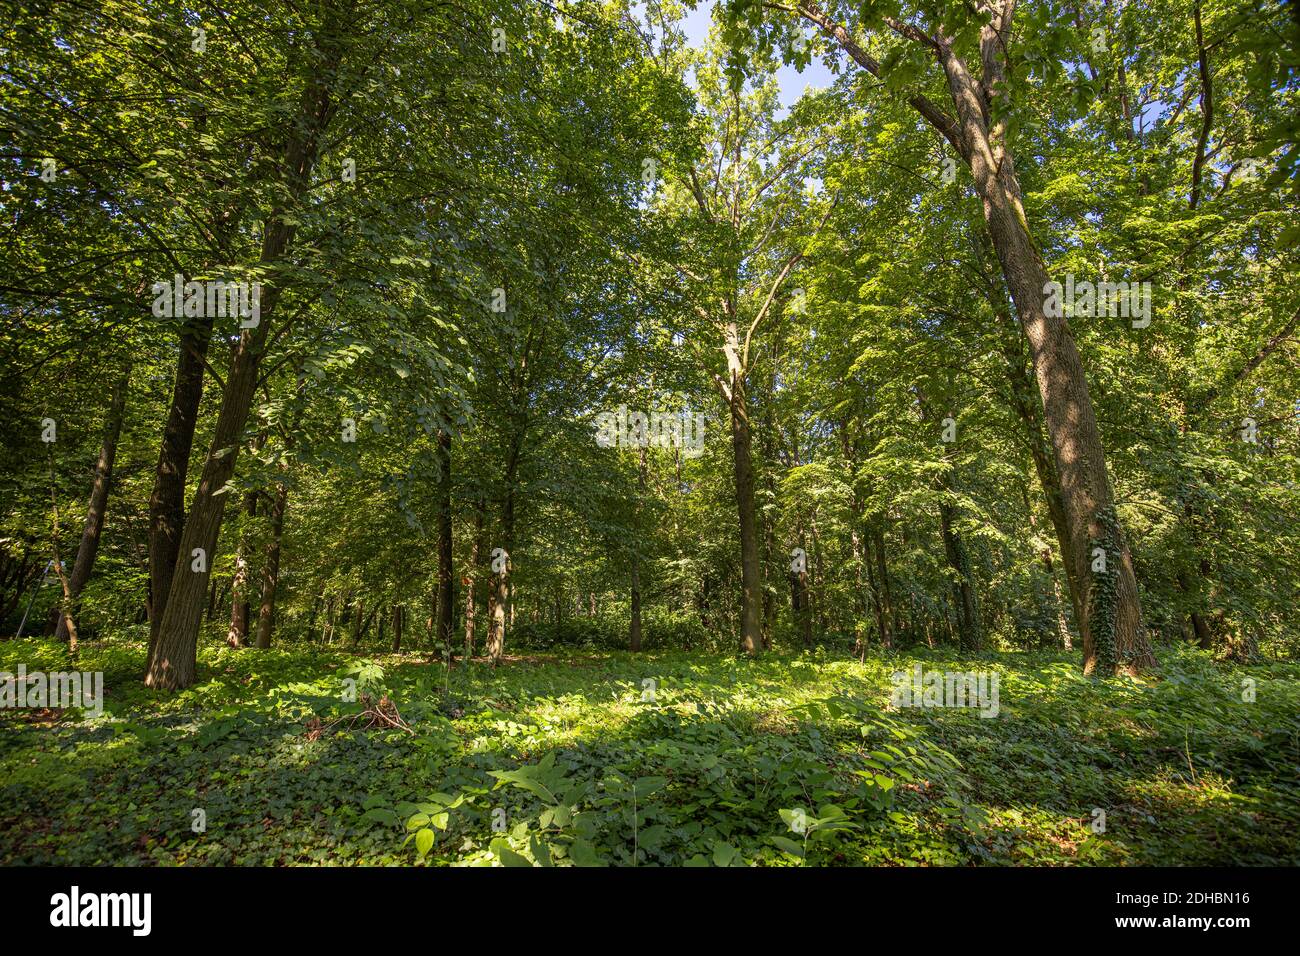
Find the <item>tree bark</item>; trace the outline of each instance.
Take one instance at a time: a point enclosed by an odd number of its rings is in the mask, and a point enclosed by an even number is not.
[[[1070,529],[1063,502],[1060,481],[1050,443],[1044,431],[1041,401],[1037,397],[1031,359],[1009,344],[1003,351],[1007,364],[1012,404],[1025,429],[1025,437],[1062,558],[1071,606],[1076,622],[1082,619],[1081,592],[1070,556],[1073,552]],[[990,305],[1000,320],[1010,321],[1011,314],[1004,292],[988,294]],[[989,240],[984,233],[977,244],[981,259],[987,259]],[[1064,646],[1068,649],[1070,644],[1068,630],[1064,636]],[[1032,525],[1032,513],[1026,496],[1025,504]],[[1051,569],[1050,553],[1043,558]],[[1060,589],[1053,574],[1054,591]]]
[[[809,576],[808,567],[811,557],[808,553],[801,518],[797,529],[799,546],[804,555],[802,570],[791,569],[789,575],[791,590],[791,605],[793,622],[799,627],[805,647],[811,648],[813,642],[812,635],[812,610],[809,598],[808,580]]]
[[[52,506],[52,531],[51,540],[52,564],[60,583],[62,591],[62,617],[66,622],[66,630],[70,658],[77,654],[79,636],[75,621],[72,616],[72,601],[69,580],[62,561],[59,543],[60,521],[56,490],[53,451],[51,447],[50,454],[50,487]]]
[[[486,651],[495,666],[503,658],[505,634],[510,598],[510,583],[511,563],[510,548],[507,546],[502,549],[504,553],[493,560],[499,562],[500,567],[491,574],[489,627]]]
[[[213,575],[210,582],[207,610],[205,620],[211,622],[215,612],[217,601],[217,577]]]
[[[997,0],[987,8],[991,19],[981,28],[980,49],[984,75],[976,81],[946,35],[927,36],[911,25],[888,23],[894,31],[929,48],[942,68],[957,118],[949,117],[923,96],[909,97],[909,102],[960,154],[971,173],[1000,266],[1030,347],[1072,542],[1066,559],[1079,583],[1085,673],[1135,673],[1157,664],[1142,622],[1140,602],[1129,546],[1117,517],[1101,439],[1080,357],[1064,316],[1049,315],[1045,305],[1047,269],[1033,241],[1023,207],[1014,161],[1006,145],[1006,119],[993,114],[998,99],[1005,95],[1005,56],[1011,37],[1015,0]],[[825,31],[868,72],[881,77],[881,65],[865,53],[846,29],[828,19],[813,0],[799,0],[798,12]]]
[[[893,604],[888,572],[883,528],[877,525],[872,532],[876,564],[876,589],[879,605],[878,610],[881,618],[882,644],[885,648],[893,647],[894,635],[897,630],[897,612]]]
[[[453,575],[453,533],[451,500],[452,482],[452,435],[446,431],[439,431],[437,438],[437,452],[440,465],[440,476],[438,510],[438,615],[437,638],[445,647],[446,653],[450,654],[454,610]]]
[[[1198,65],[1200,84],[1200,102],[1202,123],[1197,138],[1191,175],[1191,189],[1188,208],[1195,210],[1199,204],[1202,172],[1206,157],[1206,148],[1213,125],[1213,86],[1208,53],[1203,34],[1201,11],[1201,3],[1196,0],[1193,4],[1194,30],[1198,53]]]
[[[67,581],[69,612],[74,618],[78,612],[78,600],[91,575],[101,538],[112,481],[112,472],[123,421],[131,367],[129,363],[113,387],[104,435],[97,461],[81,539],[71,573]],[[68,615],[60,612],[55,634],[57,640],[66,641],[70,640]]]
[[[465,657],[467,661],[473,658],[475,647],[476,612],[476,584],[484,546],[485,506],[480,501],[475,511],[474,533],[471,544],[471,551],[464,583],[465,595],[464,623],[465,627]]]
[[[323,621],[319,640],[322,647],[329,643],[330,632],[333,626],[334,602],[333,596],[328,595],[328,592],[323,592],[320,599],[323,603]]]
[[[953,586],[953,596],[957,619],[959,644],[963,651],[973,653],[981,650],[982,638],[977,597],[973,583],[968,552],[960,535],[954,528],[955,508],[949,503],[940,504],[941,528],[947,562],[957,578]]]
[[[1055,569],[1050,546],[1044,545],[1039,555],[1052,586],[1058,641],[1061,648],[1068,651],[1072,649],[1072,640],[1065,612],[1065,604],[1062,599],[1060,585]],[[1027,485],[1022,485],[1022,496],[1031,532],[1036,538],[1037,527],[1029,496]]]
[[[1048,273],[1029,231],[1013,160],[1005,148],[1003,120],[992,126],[979,88],[948,40],[940,37],[937,52],[957,114],[964,155],[984,207],[985,219],[1010,293],[1029,343],[1060,483],[1072,548],[1069,558],[1080,584],[1085,673],[1137,673],[1156,664],[1142,621],[1139,597],[1129,547],[1116,513],[1103,446],[1080,357],[1065,317],[1051,315],[1044,305]],[[1009,33],[1013,0],[1004,0],[997,24],[984,26],[981,43],[987,52],[1003,41],[1003,33]],[[997,53],[986,55],[984,83],[995,99],[1002,77]]]
[[[248,557],[252,547],[252,519],[256,517],[257,492],[245,492],[243,503],[246,519],[241,529],[235,557],[235,570],[232,579],[232,597],[231,620],[226,639],[227,646],[234,648],[244,647],[248,642],[248,630],[251,612],[250,592],[252,587]]]
[[[631,616],[629,628],[629,649],[633,652],[641,651],[642,637],[641,588],[640,583],[640,557],[638,547],[634,547],[631,559],[631,587],[630,598]],[[639,494],[638,501],[644,499],[646,484],[647,458],[647,449],[643,446],[639,452],[638,487]]]
[[[814,617],[818,628],[823,632],[829,629],[826,604],[822,597],[826,592],[825,588],[824,567],[822,560],[822,552],[815,506],[810,513],[809,523],[811,547],[809,551],[809,573],[805,582],[807,602],[810,612]],[[807,638],[811,644],[811,632]]]
[[[752,439],[746,402],[743,372],[733,367],[730,386],[730,401],[735,490],[740,532],[741,582],[741,647],[748,655],[757,655],[762,648],[761,607],[762,579],[755,505],[755,483],[752,456]],[[732,339],[736,331],[732,325]]]
[[[31,559],[25,542],[20,556],[11,557],[4,548],[0,545],[0,560],[5,568],[3,590],[5,597],[0,606],[0,620],[5,620],[16,611],[24,594],[34,584],[41,573],[41,565]]]
[[[853,624],[855,639],[854,652],[864,661],[867,644],[865,619],[867,608],[864,587],[864,567],[869,558],[862,534],[862,519],[863,507],[854,483],[850,482],[849,524],[851,561],[854,577],[853,600]],[[851,439],[847,422],[840,424],[841,449],[851,477],[854,473],[857,456],[856,444]]]
[[[361,598],[357,598],[354,605],[353,634],[352,632],[352,648],[355,649],[359,646],[365,628],[368,627],[368,620],[364,615],[364,602]]]
[[[185,562],[198,551],[205,557],[207,570],[197,571],[182,564],[172,579],[153,652],[145,675],[146,686],[173,691],[190,686],[196,678],[198,633],[201,620],[203,596],[216,547],[224,502],[221,494],[234,471],[243,434],[258,383],[258,374],[268,335],[282,289],[279,280],[271,280],[260,297],[260,320],[255,328],[243,328],[230,365],[212,440],[190,511],[180,538],[178,561]],[[285,179],[288,207],[277,207],[267,219],[259,263],[274,269],[286,255],[296,234],[297,220],[291,213],[306,194],[322,142],[322,136],[336,108],[330,89],[339,64],[343,25],[332,12],[320,33],[321,55],[303,92],[300,110],[291,130],[281,168]]]
[[[260,649],[270,648],[275,618],[276,602],[280,572],[283,524],[287,501],[288,487],[282,483],[277,485],[276,494],[272,507],[270,537],[267,543],[264,561],[256,647]]]
[[[499,557],[488,556],[500,567],[492,567],[490,599],[489,629],[487,651],[495,667],[502,659],[507,621],[511,618],[511,578],[515,515],[515,482],[521,455],[522,434],[517,432],[511,442],[508,450],[505,474],[505,492],[501,515],[502,553]]]
[[[510,563],[507,549],[504,557],[492,560],[501,560],[501,570],[493,572],[489,580],[488,607],[488,631],[486,651],[494,666],[500,662],[504,651],[504,637],[508,596]]]
[[[642,638],[641,592],[640,585],[639,559],[634,552],[632,559],[630,600],[631,606],[631,620],[629,628],[629,649],[633,652],[641,651]]]
[[[888,626],[883,603],[873,564],[873,558],[870,535],[864,535],[862,540],[863,550],[863,561],[871,596],[872,608],[876,619],[878,638],[882,647],[888,646],[887,640]]]
[[[185,493],[187,473],[204,385],[204,366],[213,328],[214,317],[192,317],[185,322],[180,335],[180,347],[168,416],[164,429],[149,507],[148,551],[149,555],[150,659],[152,658],[174,571],[179,560],[180,538],[185,522]]]
[[[776,532],[777,491],[774,466],[776,458],[774,448],[778,432],[773,413],[777,374],[781,353],[779,342],[773,346],[770,361],[770,375],[765,383],[766,395],[762,405],[762,427],[759,444],[763,470],[764,506],[758,510],[762,516],[763,532],[763,551],[762,558],[763,578],[762,629],[764,650],[770,650],[777,621],[778,604],[772,582],[774,575],[773,567],[777,549]]]

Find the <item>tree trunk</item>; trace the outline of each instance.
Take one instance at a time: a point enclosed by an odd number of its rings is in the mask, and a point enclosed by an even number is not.
[[[251,585],[248,558],[251,548],[252,520],[256,515],[257,493],[247,492],[244,498],[244,508],[247,519],[241,529],[236,552],[235,569],[232,581],[232,601],[231,620],[226,640],[228,647],[237,648],[246,646],[251,608],[250,593]]]
[[[735,489],[740,531],[741,569],[741,647],[747,654],[756,655],[762,650],[761,609],[762,580],[755,506],[755,484],[752,457],[752,440],[746,404],[744,380],[739,370],[734,370],[731,379],[730,397]]]
[[[473,658],[475,647],[476,606],[475,588],[484,546],[485,507],[480,501],[475,512],[475,525],[467,571],[464,581],[465,597],[464,621],[465,627],[465,657],[467,661]]]
[[[982,640],[977,598],[973,584],[968,553],[963,540],[954,528],[955,508],[947,503],[940,505],[941,528],[947,562],[957,579],[953,586],[953,596],[957,619],[959,644],[963,651],[973,653],[981,649]]]
[[[392,647],[392,651],[395,655],[401,652],[401,645],[403,621],[403,607],[399,604],[394,604],[392,610],[393,643]]]
[[[270,648],[275,616],[276,599],[280,574],[279,570],[284,516],[287,502],[287,485],[278,484],[271,512],[271,536],[267,544],[264,563],[257,638],[257,648],[264,649]]]
[[[352,648],[355,649],[359,647],[364,628],[368,626],[368,621],[364,615],[364,601],[359,597],[355,602],[354,607],[354,611],[352,641]]]
[[[20,557],[11,558],[0,549],[0,553],[8,570],[4,584],[5,598],[0,607],[0,621],[7,619],[18,607],[24,594],[37,580],[41,573],[40,564],[33,561],[29,555],[25,545]]]
[[[210,583],[207,610],[205,620],[211,622],[214,615],[217,603],[217,576],[213,575]]]
[[[488,604],[488,631],[486,651],[494,666],[500,662],[504,647],[505,609],[508,593],[509,560],[507,551],[505,557],[494,559],[501,562],[501,570],[494,572],[489,579]]]
[[[1050,547],[1044,544],[1040,556],[1052,587],[1059,646],[1066,651],[1072,650],[1072,640],[1065,612],[1065,605],[1062,599],[1059,580],[1055,570]],[[1037,528],[1027,486],[1022,485],[1022,495],[1031,532],[1036,538]],[[1058,536],[1062,529],[1058,527]]]
[[[789,575],[791,590],[791,603],[793,623],[800,629],[805,647],[812,647],[812,610],[809,600],[808,581],[809,577],[808,568],[809,556],[807,552],[801,518],[798,529],[799,549],[804,553],[803,561],[800,570],[791,568]]]
[[[1066,651],[1072,651],[1072,637],[1065,614],[1065,605],[1061,596],[1059,580],[1052,567],[1052,563],[1049,555],[1046,563],[1052,583],[1057,615],[1058,635],[1062,649]]]
[[[511,580],[514,525],[514,485],[520,458],[522,435],[516,434],[510,445],[505,472],[505,495],[501,518],[502,541],[501,555],[489,556],[493,562],[490,597],[490,613],[487,651],[494,665],[499,663],[503,655],[507,620],[511,618]]]
[[[1073,553],[1070,530],[1064,507],[1059,477],[1049,441],[1044,432],[1041,403],[1037,395],[1031,361],[1015,349],[1009,347],[1003,351],[1007,361],[1012,403],[1025,429],[1025,436],[1056,538],[1066,577],[1071,606],[1076,622],[1082,618],[1081,592],[1069,556]],[[1009,321],[1011,317],[1004,295],[995,300],[991,295],[989,301],[999,318]],[[986,256],[988,240],[983,234],[979,246],[981,256]],[[1026,497],[1026,507],[1032,525],[1032,511]],[[1045,557],[1049,568],[1052,564],[1050,554]],[[1059,585],[1053,576],[1054,588],[1059,590]],[[1069,646],[1067,630],[1065,646]]]
[[[75,620],[72,616],[72,601],[69,581],[63,564],[59,545],[60,521],[56,491],[53,452],[51,447],[50,454],[50,487],[52,506],[52,532],[51,539],[52,563],[62,589],[62,616],[66,621],[66,630],[70,657],[74,657],[78,649],[78,632]]]
[[[774,346],[770,362],[770,375],[766,383],[766,395],[762,407],[762,427],[759,444],[764,468],[764,505],[760,510],[763,520],[763,552],[762,556],[763,578],[762,633],[764,650],[770,650],[777,619],[778,605],[774,588],[771,583],[777,546],[776,535],[777,491],[775,481],[775,444],[777,432],[773,411],[777,372],[780,361],[780,344]]]
[[[437,635],[436,624],[439,614],[439,584],[437,570],[435,569],[432,586],[428,596],[428,614],[426,618],[426,642],[433,646]]]
[[[103,440],[97,461],[81,540],[67,585],[69,613],[75,618],[78,612],[77,602],[90,577],[99,547],[112,480],[112,472],[123,421],[130,371],[129,363],[113,387]],[[67,642],[70,638],[67,614],[60,613],[54,636],[59,640]]]
[[[182,329],[171,402],[163,434],[149,506],[148,552],[149,556],[150,660],[152,658],[174,571],[179,561],[180,539],[185,521],[185,492],[188,469],[204,384],[204,366],[215,319],[210,316],[188,318]]]
[[[983,204],[985,218],[1007,285],[1029,343],[1060,483],[1071,543],[1070,561],[1080,584],[1085,673],[1135,673],[1156,665],[1142,622],[1140,602],[1128,544],[1117,517],[1101,439],[1080,357],[1065,317],[1052,315],[1045,306],[1048,278],[1046,267],[1029,233],[1013,159],[1005,149],[1005,120],[998,120],[990,130],[986,104],[964,61],[953,51],[950,41],[941,37],[937,49],[956,111],[964,155]],[[985,85],[994,90],[1002,78],[996,52],[985,56]],[[982,30],[982,45],[988,53],[1005,40],[990,24]],[[1008,14],[1000,29],[1010,32],[1009,6],[1003,5]]]
[[[187,688],[195,681],[198,635],[211,558],[215,553],[224,502],[222,492],[234,471],[243,434],[258,383],[259,368],[282,287],[273,279],[260,295],[260,320],[255,328],[243,328],[229,368],[212,440],[190,511],[180,538],[178,572],[172,577],[158,635],[145,677],[146,686],[170,690]],[[286,256],[296,232],[296,207],[308,190],[324,131],[336,108],[329,86],[337,81],[339,26],[332,15],[319,34],[323,52],[305,88],[296,122],[290,123],[288,144],[280,167],[285,179],[287,207],[274,208],[266,223],[260,259],[262,266],[275,266]],[[202,555],[205,570],[194,570],[192,557]]]
[[[867,642],[865,623],[865,617],[867,610],[865,601],[863,572],[865,559],[865,554],[856,511],[856,503],[853,507],[853,524],[850,534],[851,558],[854,576],[853,605],[855,645],[854,651],[864,658]]]
[[[631,558],[631,617],[629,629],[629,649],[634,652],[640,651],[642,642],[642,620],[641,601],[639,535],[637,535],[638,544],[634,548]],[[644,500],[646,487],[647,467],[647,449],[642,447],[639,452],[638,487],[639,494],[638,501]],[[635,519],[639,519],[639,509]]]
[[[1239,664],[1252,664],[1259,663],[1261,659],[1259,644],[1260,635],[1259,626],[1255,623],[1247,620],[1242,622],[1240,629],[1234,633],[1230,634],[1227,644],[1227,659]],[[1219,623],[1221,627],[1226,625],[1226,621],[1221,619]]]
[[[938,483],[941,493],[939,507],[941,538],[943,542],[946,562],[954,578],[952,584],[953,604],[957,622],[958,643],[962,651],[969,653],[977,652],[981,649],[982,637],[977,598],[968,551],[962,538],[955,528],[956,508],[952,502],[956,493],[954,470],[954,450],[952,444],[946,444],[943,454],[944,468]],[[922,391],[918,388],[917,395],[923,421],[934,421],[934,416],[929,411]],[[927,641],[931,640],[927,623]]]
[[[707,629],[713,629],[717,623],[717,616],[715,612],[715,605],[716,581],[712,575],[705,571],[701,578],[701,587],[698,600],[698,612],[702,625]]]
[[[450,432],[440,431],[437,438],[437,449],[441,472],[439,491],[438,514],[438,618],[437,637],[450,656],[454,608],[453,577],[453,533],[451,500],[452,482],[451,464],[452,438]],[[467,630],[467,644],[472,643]]]
[[[984,76],[977,82],[944,33],[922,39],[941,65],[956,114],[955,121],[922,96],[910,96],[909,103],[958,150],[972,175],[1001,270],[1029,344],[1070,531],[1070,550],[1065,559],[1080,586],[1080,628],[1083,637],[1085,673],[1137,672],[1157,664],[1144,629],[1130,550],[1116,513],[1100,435],[1079,354],[1064,316],[1049,315],[1046,306],[1048,272],[1030,234],[1013,159],[1007,148],[1007,119],[997,111],[1005,95],[1007,46],[1013,34],[1014,0],[1001,0],[985,6],[991,19],[981,28],[980,49]],[[813,0],[800,0],[799,13],[831,35],[865,70],[880,77],[881,65],[868,56],[844,27],[829,20]]]
[[[882,647],[888,647],[888,624],[880,589],[873,563],[873,558],[870,534],[863,536],[863,545],[864,565],[871,594],[872,608],[876,619],[878,638]]]
[[[876,564],[876,584],[882,632],[882,645],[888,649],[893,646],[895,633],[897,629],[897,611],[893,604],[887,566],[883,528],[876,526],[872,532]]]
[[[154,650],[145,678],[147,687],[170,690],[188,688],[195,680],[198,632],[201,618],[202,599],[215,553],[225,499],[221,494],[233,473],[244,428],[251,408],[264,339],[276,296],[274,289],[262,298],[262,318],[257,328],[244,330],[234,356],[212,440],[194,500],[181,535],[177,573],[173,575]],[[289,231],[291,227],[278,225],[268,229],[268,244],[282,245],[271,233]]]
[[[492,558],[495,564],[491,578],[489,628],[487,644],[487,652],[494,665],[499,664],[504,652],[504,642],[511,595],[510,590],[511,559],[509,536],[505,536],[505,544],[500,555]],[[511,495],[507,493],[507,510],[512,512]],[[503,527],[505,522],[503,515]]]
[[[631,579],[631,620],[629,630],[629,649],[633,652],[641,651],[642,639],[642,623],[639,557],[634,553],[632,558]]]
[[[796,610],[796,617],[799,622],[805,647],[811,648],[813,643],[813,614],[808,583],[809,579],[809,574],[806,570],[794,575]]]
[[[810,573],[805,582],[805,594],[810,612],[815,618],[818,627],[823,634],[830,629],[827,607],[824,597],[826,593],[821,544],[815,507],[810,514],[811,543],[810,560]],[[806,642],[811,646],[812,636],[810,631],[806,636]]]
[[[864,661],[867,644],[865,619],[867,612],[864,584],[864,566],[869,558],[861,532],[863,506],[851,479],[857,457],[856,447],[849,434],[847,422],[840,425],[841,448],[850,478],[850,500],[849,513],[850,551],[854,580],[852,613],[855,642],[854,652]]]
[[[1212,633],[1206,621],[1199,613],[1193,612],[1190,617],[1198,645],[1201,649],[1208,650],[1213,650],[1213,645]]]

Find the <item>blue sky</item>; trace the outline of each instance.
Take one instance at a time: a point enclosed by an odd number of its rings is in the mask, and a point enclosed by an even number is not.
[[[780,103],[787,109],[803,95],[806,87],[821,88],[829,87],[834,82],[834,76],[817,56],[801,73],[792,66],[782,66],[777,74],[780,91]],[[711,0],[700,0],[696,8],[688,13],[683,25],[683,30],[691,46],[699,46],[706,40],[712,20],[712,12],[715,5]]]
[[[815,56],[801,74],[794,66],[784,65],[779,68],[777,75],[780,91],[779,97],[783,113],[801,97],[808,86],[817,89],[829,87],[834,82],[835,76],[825,65],[819,56]],[[688,12],[682,26],[688,42],[693,46],[699,46],[706,40],[712,21],[716,0],[699,0],[695,9]],[[1141,117],[1141,125],[1148,131],[1168,112],[1168,105],[1159,101],[1145,105]],[[1081,64],[1066,64],[1082,70]],[[1135,117],[1135,132],[1139,125]]]

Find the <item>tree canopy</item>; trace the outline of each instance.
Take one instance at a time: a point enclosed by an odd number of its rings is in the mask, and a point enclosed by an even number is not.
[[[1300,23],[1295,4],[1250,0],[995,0],[942,4],[864,0],[337,0],[192,4],[166,0],[12,0],[3,28],[0,349],[0,628],[9,648],[110,656],[140,702],[215,686],[217,661],[281,651],[353,662],[403,654],[451,704],[453,673],[523,667],[536,654],[682,655],[672,667],[798,668],[800,659],[866,668],[913,654],[950,654],[982,671],[1035,654],[1068,667],[1070,694],[1117,676],[1155,689],[1186,668],[1280,668],[1291,682],[1300,645],[1300,216]],[[566,785],[561,765],[498,771],[526,792]],[[496,851],[536,862],[544,848],[517,841]],[[599,843],[586,833],[560,842],[576,860]],[[398,728],[407,720],[377,704],[357,712]],[[813,828],[838,831],[842,801]],[[828,79],[797,95],[810,67]],[[742,845],[719,834],[727,862]]]

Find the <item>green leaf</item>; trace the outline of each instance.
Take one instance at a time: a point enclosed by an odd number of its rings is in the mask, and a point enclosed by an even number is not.
[[[490,849],[504,867],[530,867],[534,865],[525,857],[513,850],[507,840],[503,838],[498,838],[491,841]]]
[[[785,852],[797,858],[804,859],[804,849],[802,845],[784,836],[769,836],[768,841]]]
[[[392,809],[376,807],[368,810],[361,816],[361,821],[379,823],[390,825],[396,825],[400,823],[400,818]]]
[[[659,776],[649,776],[636,779],[634,786],[634,793],[638,799],[643,799],[663,788],[668,782],[667,778]]]
[[[530,850],[537,861],[542,867],[551,867],[553,864],[549,850],[546,844],[535,835],[531,835],[529,840]]]
[[[594,867],[603,865],[591,844],[582,839],[576,839],[569,849],[569,857],[577,867]]]

